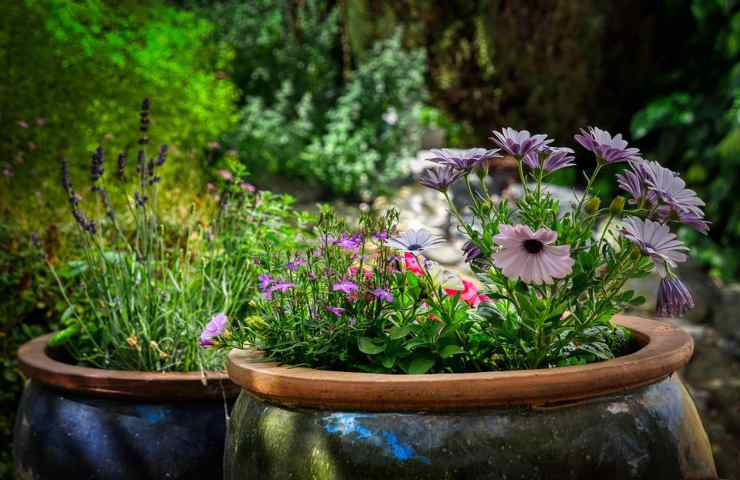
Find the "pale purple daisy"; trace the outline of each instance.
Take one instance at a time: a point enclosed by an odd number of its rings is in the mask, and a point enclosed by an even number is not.
[[[425,169],[418,178],[418,182],[422,185],[439,191],[444,192],[463,175],[463,171],[455,169],[454,167],[446,166]]]
[[[541,228],[533,233],[529,226],[520,224],[514,226],[503,224],[499,226],[499,232],[493,240],[503,248],[493,256],[494,265],[502,270],[503,274],[509,278],[520,279],[526,283],[540,284],[545,283],[553,283],[553,279],[563,278],[571,273],[574,261],[570,256],[570,245],[553,245],[558,236],[556,232],[546,228]]]
[[[282,281],[277,281],[269,288],[273,291],[276,291],[285,292],[290,289],[295,288],[296,285],[293,283]]]
[[[656,197],[663,203],[667,205],[673,210],[677,212],[683,211],[692,213],[697,216],[703,217],[703,212],[702,208],[705,204],[697,195],[693,190],[686,188],[686,184],[677,173],[667,168],[663,167],[656,161],[646,162],[643,166],[647,175],[645,181],[650,191],[654,192]]]
[[[628,203],[636,204],[643,200],[647,200],[654,204],[655,194],[651,197],[647,189],[646,180],[649,174],[645,166],[648,163],[644,161],[629,161],[630,168],[621,173],[616,175],[617,183],[620,188],[630,194],[631,198]]]
[[[267,290],[272,282],[272,281],[271,277],[267,274],[262,274],[257,277],[259,282],[258,287],[261,291]]]
[[[540,149],[531,151],[523,158],[523,162],[529,169],[537,170],[541,168],[545,172],[550,173],[566,167],[575,166],[574,162],[575,158],[572,149],[564,147],[554,147],[544,146]]]
[[[233,178],[233,174],[229,171],[224,169],[220,169],[217,173],[222,179],[226,181],[231,181]]]
[[[330,306],[326,307],[326,310],[333,314],[337,316],[341,316],[344,313],[345,309],[340,307],[337,307]]]
[[[683,245],[670,230],[667,225],[647,219],[643,220],[635,217],[630,217],[624,220],[623,236],[635,244],[646,254],[651,258],[659,274],[662,278],[666,277],[668,269],[676,267],[677,263],[686,261],[688,248]]]
[[[214,339],[220,336],[225,332],[228,321],[227,316],[222,312],[214,315],[206,325],[202,331],[199,338],[199,345],[204,348],[208,348],[214,345]]]
[[[462,247],[462,249],[465,259],[465,263],[470,263],[477,259],[481,258],[483,255],[481,250],[471,241],[466,241]]]
[[[389,237],[389,236],[388,232],[380,231],[382,232],[377,232],[373,234],[373,238],[376,240],[380,242],[385,242]]]
[[[375,297],[379,299],[390,303],[393,302],[394,298],[393,296],[388,290],[380,288],[377,288],[372,291],[372,293]]]
[[[597,127],[588,127],[587,130],[581,128],[580,133],[574,136],[575,140],[582,146],[596,155],[600,159],[608,163],[612,163],[631,160],[637,160],[641,159],[639,149],[631,147],[627,148],[628,142],[623,139],[621,133],[613,136],[608,132]]]
[[[415,252],[421,252],[426,249],[435,247],[443,243],[442,239],[432,234],[428,230],[422,229],[415,230],[410,229],[390,239],[385,242],[386,246],[406,251]]]
[[[343,280],[331,286],[333,291],[340,291],[349,294],[359,289],[358,285],[353,282],[347,280]]]
[[[494,136],[490,138],[495,144],[508,154],[521,159],[533,150],[539,150],[554,141],[547,138],[547,135],[541,134],[531,135],[529,131],[525,130],[518,131],[508,127],[504,127],[501,131],[492,131]]]
[[[291,261],[286,264],[286,268],[294,272],[299,270],[299,267],[306,264],[306,261],[300,257],[296,257],[295,259]]]
[[[661,279],[657,297],[656,312],[658,316],[675,317],[682,316],[689,310],[695,306],[692,296],[685,284],[677,277],[670,275]]]
[[[342,234],[340,238],[334,242],[343,249],[349,251],[353,251],[358,250],[362,243],[362,237],[359,233],[352,236],[346,234]]]
[[[473,148],[469,149],[435,149],[431,150],[433,157],[428,160],[457,170],[463,172],[469,171],[477,167],[487,167],[494,160],[501,157],[497,149],[490,150],[483,148]]]

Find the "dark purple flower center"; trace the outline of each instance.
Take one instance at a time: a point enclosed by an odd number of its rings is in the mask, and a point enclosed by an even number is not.
[[[408,245],[407,249],[411,251],[420,250],[422,247],[423,246],[417,243],[412,243],[414,244]]]
[[[534,239],[528,239],[523,242],[523,245],[526,251],[531,254],[536,254],[543,250],[544,245],[541,241]]]

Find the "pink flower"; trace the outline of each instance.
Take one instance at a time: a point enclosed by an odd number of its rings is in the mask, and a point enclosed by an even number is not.
[[[445,292],[449,295],[459,294],[461,299],[470,305],[474,307],[478,306],[481,302],[491,300],[486,295],[478,294],[478,290],[473,282],[462,279],[463,286],[463,290],[451,289],[445,289]]]
[[[22,128],[25,129],[29,128],[29,124],[24,120],[21,120],[16,123]]]
[[[406,269],[410,271],[415,275],[420,276],[424,274],[423,270],[419,264],[417,259],[413,253],[406,251],[408,252],[404,252],[404,261]]]
[[[208,148],[212,150],[217,150],[221,148],[221,144],[215,141],[210,141],[212,142],[208,142]]]
[[[515,226],[503,224],[499,226],[499,234],[494,237],[494,241],[503,247],[500,251],[493,255],[494,265],[502,270],[504,275],[513,279],[520,279],[526,283],[540,284],[544,283],[551,284],[555,278],[563,278],[571,273],[574,261],[570,256],[570,245],[564,245],[556,246],[552,245],[557,238],[557,233],[546,228],[542,228],[533,233],[531,229],[526,225],[519,224]]]
[[[216,189],[215,185],[211,182],[208,182],[206,185],[206,187],[207,191],[211,192],[215,190]]]
[[[256,189],[254,185],[251,184],[246,182],[242,182],[241,184],[240,182],[240,188],[245,191],[247,191],[251,193],[255,192]]]
[[[36,124],[40,127],[44,125],[46,122],[46,118],[42,117],[36,117],[35,120]]]
[[[228,170],[222,169],[217,172],[217,173],[223,180],[227,181],[231,181],[233,177],[232,173]]]
[[[214,345],[214,339],[220,336],[225,332],[228,321],[227,316],[221,312],[214,315],[204,328],[199,338],[199,345],[203,348],[208,348]]]
[[[359,289],[358,285],[350,281],[346,280],[343,280],[331,286],[333,291],[340,291],[349,294]]]
[[[341,316],[344,313],[345,309],[340,307],[337,307],[330,306],[326,307],[326,310],[333,314],[337,316]]]

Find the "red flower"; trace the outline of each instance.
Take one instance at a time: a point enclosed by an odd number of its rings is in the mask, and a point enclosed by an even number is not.
[[[464,286],[463,290],[451,289],[445,289],[446,293],[450,295],[460,294],[460,298],[473,307],[477,306],[482,302],[491,300],[486,295],[478,294],[478,290],[474,283],[467,280],[462,280],[463,286]]]
[[[414,274],[421,277],[424,273],[416,257],[413,253],[409,252],[404,252],[404,260],[406,269],[410,271]]]

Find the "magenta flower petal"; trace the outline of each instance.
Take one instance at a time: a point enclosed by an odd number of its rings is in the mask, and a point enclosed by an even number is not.
[[[214,339],[220,336],[225,332],[228,321],[228,317],[222,312],[221,312],[214,315],[204,328],[199,337],[199,345],[205,349],[214,345]]]
[[[514,226],[503,224],[499,226],[499,234],[494,237],[494,242],[503,248],[493,255],[493,262],[496,267],[500,268],[505,276],[531,284],[553,283],[554,279],[563,278],[571,273],[574,261],[570,256],[570,245],[564,245],[555,246],[551,244],[557,239],[557,233],[546,228],[542,228],[534,232],[526,225],[518,225]]]

